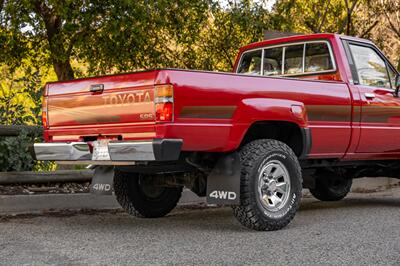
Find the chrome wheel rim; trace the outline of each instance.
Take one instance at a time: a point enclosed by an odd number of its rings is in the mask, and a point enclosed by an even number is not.
[[[276,160],[270,161],[261,169],[258,180],[258,188],[259,198],[262,205],[266,210],[273,212],[279,211],[281,209],[285,206],[288,200],[290,193],[290,181],[289,174],[287,169],[281,162]]]

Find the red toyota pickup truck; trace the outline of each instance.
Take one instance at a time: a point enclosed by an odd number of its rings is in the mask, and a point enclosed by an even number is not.
[[[91,188],[92,192],[103,194],[114,192],[118,201],[127,212],[138,217],[162,217],[176,206],[184,186],[201,196],[206,196],[208,203],[232,205],[235,217],[246,227],[257,230],[275,230],[283,228],[292,220],[299,206],[303,188],[308,188],[318,200],[335,201],[344,198],[351,188],[353,178],[368,176],[384,176],[399,177],[400,139],[400,120],[399,75],[394,67],[373,43],[367,40],[334,34],[315,34],[262,41],[241,48],[232,73],[163,69],[50,83],[45,86],[43,105],[43,119],[45,143],[36,143],[34,149],[37,159],[74,164],[89,164],[96,169]]]

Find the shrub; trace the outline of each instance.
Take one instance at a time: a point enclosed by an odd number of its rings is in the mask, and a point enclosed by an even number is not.
[[[30,145],[34,142],[34,137],[28,136],[27,132],[23,131],[19,136],[15,137],[0,137],[0,171],[16,171],[33,170],[34,162],[30,154],[29,149]]]
[[[47,171],[55,169],[55,163],[38,161],[34,161],[31,155],[30,150],[33,144],[42,140],[41,134],[38,132],[28,132],[24,130],[16,137],[0,137],[0,172],[9,171]]]

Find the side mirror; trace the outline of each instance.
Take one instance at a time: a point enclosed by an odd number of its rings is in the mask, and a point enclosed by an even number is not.
[[[395,96],[399,97],[400,85],[400,74],[397,74],[395,80]]]

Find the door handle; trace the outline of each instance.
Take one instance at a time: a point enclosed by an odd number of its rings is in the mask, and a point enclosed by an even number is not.
[[[364,94],[367,99],[371,99],[375,98],[375,94],[373,93],[366,93]]]
[[[104,89],[104,84],[93,84],[95,85],[91,85],[90,88],[90,92],[95,93],[102,93]]]

